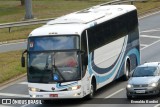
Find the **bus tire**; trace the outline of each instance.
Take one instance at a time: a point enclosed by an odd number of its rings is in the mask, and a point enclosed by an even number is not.
[[[87,97],[88,99],[92,99],[94,96],[96,89],[96,81],[93,79],[91,83],[91,86],[90,93]]]
[[[130,63],[129,59],[128,59],[125,65],[125,72],[123,73],[125,73],[123,77],[123,80],[126,81],[129,79],[130,69]]]

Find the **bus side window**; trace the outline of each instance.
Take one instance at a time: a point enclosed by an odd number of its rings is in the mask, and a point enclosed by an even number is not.
[[[83,75],[81,76],[84,76],[86,72],[87,64],[88,66],[88,61],[87,48],[87,42],[86,38],[86,34],[85,30],[82,34],[81,39],[81,50],[84,51],[84,54],[81,55],[82,61],[82,65]]]
[[[87,53],[87,44],[85,30],[82,34],[81,39],[81,51],[82,49],[85,53],[86,55]]]
[[[130,43],[135,40],[139,39],[139,33],[138,26],[138,22],[137,18],[134,17],[137,17],[137,11],[133,11],[126,14],[127,19],[126,20],[127,24],[127,28],[129,35],[130,33],[129,37],[129,41]]]

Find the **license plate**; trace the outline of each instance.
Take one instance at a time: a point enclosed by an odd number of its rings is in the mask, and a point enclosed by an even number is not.
[[[145,90],[136,90],[136,93],[145,93]]]
[[[51,94],[48,96],[53,97],[58,97],[58,94]]]

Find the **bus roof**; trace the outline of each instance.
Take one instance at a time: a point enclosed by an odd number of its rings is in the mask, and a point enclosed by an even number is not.
[[[102,23],[113,18],[129,12],[137,9],[136,8],[136,7],[132,5],[97,5],[99,6],[94,6],[90,8],[80,11],[69,14],[58,18],[54,20],[49,21],[47,24],[32,31],[29,36],[38,36],[55,35],[61,35],[76,34],[81,35],[82,32],[86,29],[96,25],[100,23]]]

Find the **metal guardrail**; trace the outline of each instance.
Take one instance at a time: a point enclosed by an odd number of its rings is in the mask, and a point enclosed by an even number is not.
[[[134,2],[147,2],[149,0],[116,0],[112,1],[105,3],[99,5],[114,5],[118,4],[127,3],[134,4]]]
[[[54,18],[47,18],[49,19],[44,19],[34,20],[24,21],[16,22],[8,23],[0,24],[0,29],[7,28],[9,28],[9,32],[11,32],[11,28],[14,27],[26,26],[30,25],[43,24],[51,20],[54,20]],[[113,1],[112,1],[98,5],[97,6],[109,5],[113,5],[125,3],[129,3],[129,1],[132,5],[134,2],[145,2],[149,0],[115,0]],[[85,9],[83,10],[88,10],[86,9]],[[81,11],[83,11],[82,9]]]
[[[11,28],[14,27],[26,26],[30,25],[43,24],[51,20],[54,20],[54,18],[50,18],[46,19],[42,19],[36,20],[24,21],[16,22],[8,23],[0,24],[0,29],[7,28],[9,28],[9,32],[11,32]]]

